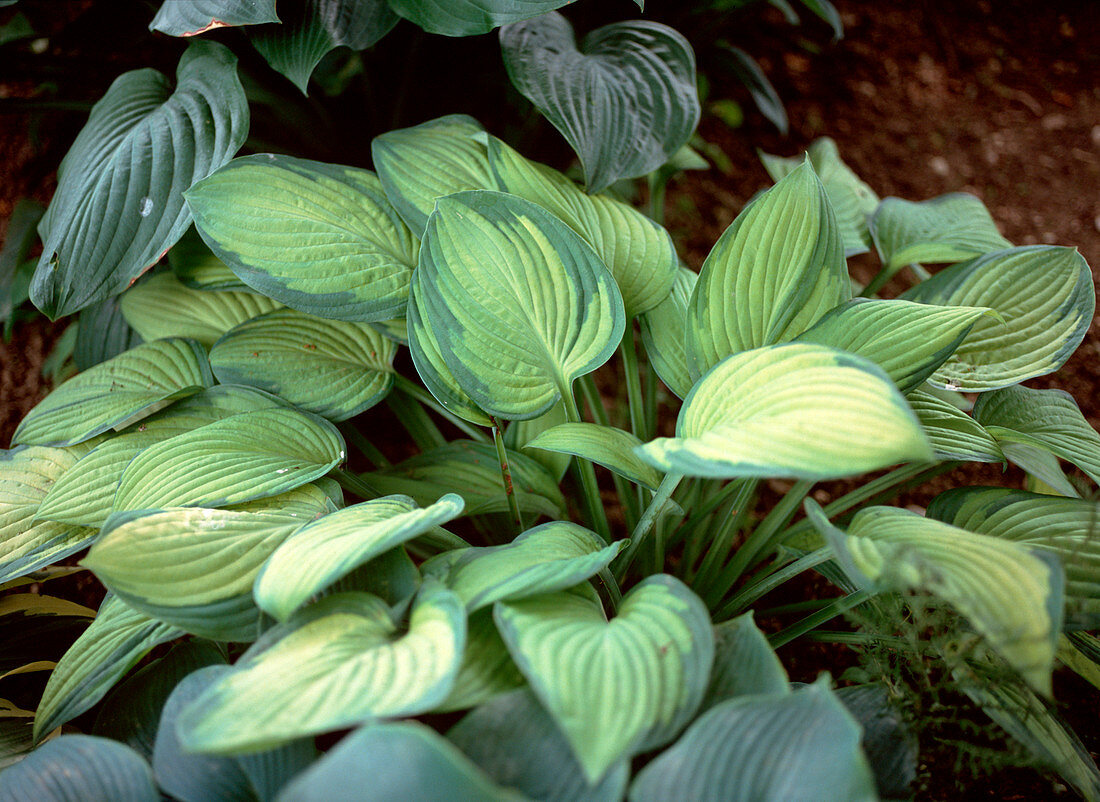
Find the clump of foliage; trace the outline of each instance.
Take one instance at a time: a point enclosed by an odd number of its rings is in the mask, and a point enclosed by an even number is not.
[[[920,203],[876,196],[822,139],[802,158],[763,157],[776,183],[742,210],[697,273],[684,267],[661,224],[603,190],[621,179],[668,174],[699,119],[692,49],[679,33],[654,21],[621,22],[591,33],[578,48],[558,2],[469,4],[467,16],[430,0],[350,3],[316,1],[254,39],[258,51],[302,86],[328,48],[369,46],[403,15],[431,32],[464,36],[498,28],[509,77],[577,150],[587,186],[521,154],[469,116],[448,115],[374,138],[373,171],[266,152],[239,156],[250,114],[230,50],[198,39],[181,58],[175,84],[147,69],[121,76],[98,104],[59,171],[59,189],[39,228],[44,244],[29,295],[52,318],[80,312],[81,335],[100,347],[90,365],[55,390],[24,419],[0,462],[0,580],[6,588],[55,578],[74,554],[110,591],[93,621],[56,662],[34,713],[11,706],[5,719],[16,752],[46,742],[0,776],[6,794],[29,797],[43,775],[119,797],[328,799],[345,787],[361,798],[607,799],[732,798],[868,799],[905,793],[914,769],[899,729],[874,726],[890,709],[875,687],[837,692],[828,676],[794,689],[773,650],[860,605],[944,611],[962,651],[934,642],[947,671],[998,723],[1091,799],[1100,794],[1100,774],[1047,704],[1056,654],[1095,674],[1087,641],[1064,636],[1096,626],[1100,564],[1092,528],[1098,509],[1066,480],[1059,458],[1100,480],[1100,440],[1067,395],[1020,384],[1058,369],[1082,340],[1095,308],[1089,267],[1073,248],[1010,245],[975,198],[955,194]],[[925,516],[881,503],[964,461],[1017,463],[1049,493],[961,487],[937,497]],[[273,21],[274,3],[167,2],[153,25],[173,35]],[[842,595],[802,605],[804,615],[767,637],[753,621],[761,599],[811,569],[831,579]],[[47,597],[11,596],[0,626],[14,641],[93,612]],[[874,248],[883,268],[867,288],[852,284],[845,257]],[[877,473],[822,508],[810,496],[817,482]],[[625,374],[626,410],[606,409],[594,375]],[[919,281],[899,299],[875,297],[888,278],[911,266]],[[794,480],[780,500],[763,509],[759,489],[771,477]],[[94,708],[90,735],[49,736]],[[975,661],[994,663],[1011,682],[989,683]],[[466,713],[449,729],[435,713]]]

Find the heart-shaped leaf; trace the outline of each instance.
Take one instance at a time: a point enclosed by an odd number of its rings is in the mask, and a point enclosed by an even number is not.
[[[429,320],[444,360],[459,385],[483,410],[507,419],[534,418],[546,412],[558,399],[571,394],[572,380],[606,363],[621,339],[626,322],[621,296],[612,276],[588,244],[557,218],[532,203],[502,192],[470,191],[440,199],[427,225],[418,268],[418,301],[420,313]]]
[[[194,340],[168,339],[144,344],[89,369],[63,383],[28,413],[14,433],[12,442],[17,444],[68,445],[81,442],[112,428],[119,429],[150,415],[177,399],[194,393],[215,382],[204,351]]]
[[[431,709],[446,698],[459,666],[466,634],[465,612],[458,597],[437,584],[425,582],[412,607],[406,633],[398,628],[387,605],[369,594],[343,594],[326,597],[273,630],[237,663],[236,670],[207,690],[180,716],[179,731],[185,748],[194,751],[241,751],[284,742],[296,737],[345,728],[378,718],[411,716]]]
[[[383,193],[378,177],[366,170],[270,154],[262,154],[236,159],[187,191],[186,197],[200,235],[213,252],[253,289],[292,308],[324,318],[360,321],[383,320],[404,314],[410,277],[416,263],[417,243]]]
[[[391,390],[394,380],[393,360],[398,346],[367,323],[328,320],[289,309],[282,309],[260,316],[236,326],[217,342],[210,353],[211,366],[219,382],[252,385],[280,396],[300,408],[334,421],[344,420],[360,413],[382,400]]]
[[[715,649],[707,607],[683,584],[669,575],[654,575],[642,581],[623,598],[615,618],[608,622],[595,595],[555,593],[512,602],[498,602],[494,612],[502,637],[536,695],[567,738],[590,783],[597,783],[613,765],[637,752],[662,745],[674,737],[696,711],[705,691]],[[621,703],[621,689],[630,689],[630,704]]]
[[[822,346],[797,343],[755,349],[727,358],[700,380],[690,392],[679,414],[676,437],[657,439],[639,448],[639,456],[664,471],[715,478],[787,476],[815,480],[862,473],[905,461],[932,461],[932,451],[922,429],[901,394],[882,370],[863,358]]]
[[[752,611],[714,627],[715,649],[715,660],[708,687],[701,709],[708,709],[728,699],[758,694],[779,695],[790,693],[790,687],[786,673],[766,637],[755,624]]]
[[[935,459],[988,462],[1003,462],[1006,457],[997,441],[983,426],[957,407],[933,394],[920,390],[912,390],[906,399],[917,417],[932,446]]]
[[[947,306],[985,306],[1001,314],[999,319],[981,318],[951,357],[929,380],[938,386],[966,392],[981,392],[1001,388],[1059,369],[1082,341],[1096,309],[1090,267],[1075,249],[1051,246],[1027,246],[996,252],[948,268],[903,294],[904,299]],[[1026,293],[1018,291],[1021,286],[1029,288]]]
[[[449,712],[467,709],[477,706],[524,684],[525,680],[512,659],[496,627],[491,609],[486,608],[468,615],[467,638],[461,664],[448,697],[432,712]]]
[[[527,448],[540,449],[574,455],[600,465],[617,474],[655,491],[662,480],[661,473],[635,455],[636,448],[642,445],[641,441],[631,433],[614,427],[582,422],[578,423],[564,423],[546,430],[527,443]]]
[[[426,576],[437,576],[462,599],[470,613],[499,601],[518,599],[565,590],[586,580],[608,566],[621,549],[625,540],[606,546],[595,533],[571,522],[555,521],[526,530],[511,543],[492,547],[478,547],[448,551],[426,562],[421,568]]]
[[[328,515],[300,529],[273,553],[256,578],[253,592],[258,606],[280,621],[284,620],[311,597],[351,571],[403,543],[460,515],[464,506],[460,496],[448,494],[429,507],[420,510],[409,497],[389,496],[355,505]]]
[[[428,32],[453,37],[475,36],[489,32],[499,26],[541,15],[568,4],[573,0],[482,0],[466,0],[458,4],[444,0],[389,0],[391,6],[397,13],[413,22]]]
[[[182,284],[172,273],[161,273],[140,283],[122,296],[121,309],[127,323],[146,341],[169,337],[182,337],[194,339],[209,348],[226,332],[240,323],[280,307],[279,303],[268,298],[251,292],[231,291],[208,292],[191,289]]]
[[[641,336],[650,364],[667,387],[678,397],[682,399],[689,393],[694,382],[689,370],[685,342],[689,306],[699,275],[685,267],[680,267],[670,295],[656,307],[641,315],[639,319]]]
[[[850,296],[850,287],[837,224],[823,186],[808,163],[802,164],[749,204],[725,231],[704,262],[688,310],[687,339],[688,366],[694,380],[731,354],[793,339]]]
[[[48,742],[0,774],[0,797],[12,800],[35,800],[39,802],[86,802],[90,800],[111,800],[115,802],[157,802],[160,798],[151,769],[143,758],[127,746],[108,739],[85,735],[65,735]]]
[[[645,175],[668,161],[689,139],[699,121],[700,107],[696,89],[694,52],[686,39],[671,27],[648,21],[619,22],[590,32],[578,50],[571,25],[561,14],[555,12],[502,27],[500,37],[505,66],[513,83],[562,134],[581,158],[588,192],[598,193],[619,179]]]
[[[217,28],[279,22],[275,0],[164,0],[148,29],[155,31],[160,31],[171,36],[186,37],[198,35]]]
[[[176,90],[171,93],[167,77],[151,69],[131,71],[118,78],[91,112],[90,118],[58,169],[58,189],[39,228],[45,245],[31,287],[31,299],[53,320],[120,292],[162,256],[183,234],[191,220],[183,198],[184,190],[229,160],[243,143],[248,131],[249,118],[246,98],[236,74],[236,59],[225,46],[209,41],[193,41],[178,63]]]

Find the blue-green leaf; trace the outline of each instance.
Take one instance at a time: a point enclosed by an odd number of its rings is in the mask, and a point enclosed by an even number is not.
[[[217,28],[279,22],[275,0],[165,0],[149,26],[150,30],[163,32],[171,36],[188,37],[198,35]]]
[[[92,800],[109,800],[113,802],[159,802],[160,798],[150,767],[143,758],[127,746],[108,739],[85,735],[65,735],[48,742],[17,763],[0,772],[0,798],[8,800],[34,800],[38,802],[88,802]]]
[[[568,4],[573,0],[464,0],[459,3],[442,0],[389,0],[391,6],[397,13],[413,22],[428,32],[453,37],[472,36],[484,34],[502,25],[538,16]]]

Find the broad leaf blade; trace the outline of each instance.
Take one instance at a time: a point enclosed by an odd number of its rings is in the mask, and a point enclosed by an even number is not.
[[[613,427],[581,422],[560,424],[543,432],[527,443],[527,448],[540,449],[573,455],[600,465],[629,480],[655,491],[662,480],[661,473],[639,458],[634,451],[643,443],[629,432]]]
[[[486,33],[502,25],[538,16],[568,4],[571,0],[482,0],[470,0],[460,3],[448,2],[444,0],[390,0],[390,5],[397,13],[413,22],[427,32],[455,37],[473,36]]]
[[[113,296],[82,310],[78,317],[76,341],[73,350],[73,360],[78,371],[82,371],[115,357],[147,340],[157,339],[157,337],[143,337],[129,325],[121,309],[121,297]],[[157,336],[172,336],[166,334]]]
[[[911,263],[954,263],[1013,246],[1001,235],[985,206],[977,197],[964,193],[952,193],[921,202],[913,202],[894,197],[884,199],[870,221],[870,228],[885,271],[890,274]]]
[[[682,399],[689,393],[694,382],[688,367],[688,361],[685,343],[689,304],[698,279],[698,274],[686,267],[680,267],[671,294],[657,306],[639,317],[641,335],[650,364],[667,387],[678,397]]]
[[[448,697],[433,712],[450,712],[467,709],[484,703],[500,695],[523,685],[525,681],[511,657],[496,627],[491,609],[486,608],[468,615],[467,637],[461,664]]]
[[[198,35],[217,28],[279,22],[275,0],[165,0],[149,26],[150,30],[162,32],[171,36],[188,37]]]
[[[13,800],[35,800],[39,802],[84,802],[95,799],[117,802],[157,802],[160,798],[150,767],[139,755],[127,746],[108,739],[85,735],[66,735],[45,744],[0,774],[0,797]]]
[[[714,627],[715,659],[705,699],[700,708],[706,710],[728,699],[753,695],[780,695],[790,693],[790,687],[786,673],[766,637],[755,624],[751,611]]]
[[[932,446],[935,460],[948,460],[988,462],[1005,462],[1006,456],[1001,447],[990,433],[969,415],[948,402],[930,393],[919,389],[910,391],[907,400],[917,417]]]

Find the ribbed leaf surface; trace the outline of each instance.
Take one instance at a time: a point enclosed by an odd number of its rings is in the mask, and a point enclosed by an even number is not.
[[[195,36],[216,28],[279,22],[275,0],[165,0],[148,28],[173,36],[184,37]]]
[[[119,355],[147,340],[157,338],[142,338],[127,322],[121,310],[122,296],[113,296],[83,309],[77,317],[76,341],[72,353],[73,361],[78,371],[83,371]]]
[[[682,399],[689,393],[694,382],[689,370],[685,343],[689,304],[698,279],[698,274],[686,267],[681,267],[678,272],[670,295],[657,306],[639,317],[641,335],[650,364],[667,387],[678,397]]]
[[[189,228],[185,234],[170,250],[167,258],[173,272],[186,287],[198,290],[246,290],[250,288],[236,276],[233,271],[211,252],[194,228]]]
[[[119,77],[94,107],[88,122],[58,169],[58,189],[39,228],[45,245],[31,287],[31,299],[54,320],[124,290],[134,279],[151,266],[181,237],[191,221],[182,192],[229,160],[246,139],[249,117],[245,95],[236,74],[236,58],[221,44],[195,40],[177,65],[177,86],[173,93],[165,76],[151,69],[131,71]]]
[[[143,758],[127,746],[108,739],[85,735],[65,735],[48,742],[0,774],[0,798],[11,800],[34,800],[38,802],[88,802],[92,800],[110,800],[114,802],[158,802],[160,796],[153,778],[153,772]]]
[[[199,233],[213,252],[251,288],[292,308],[324,318],[361,321],[383,320],[404,314],[410,277],[416,263],[417,243],[383,193],[378,177],[366,170],[270,154],[260,154],[236,159],[185,193]]]
[[[1003,462],[1006,457],[998,443],[990,433],[969,415],[948,402],[930,393],[918,389],[910,391],[907,400],[932,445],[935,459],[986,462]]]
[[[511,657],[496,627],[491,609],[486,608],[468,615],[467,638],[461,664],[448,697],[432,712],[449,712],[468,709],[489,701],[501,694],[523,685],[525,681]]]
[[[643,443],[632,434],[618,428],[582,422],[561,424],[545,431],[527,443],[527,447],[569,454],[591,461],[637,484],[656,490],[662,479],[661,473],[635,455],[635,449]]]
[[[567,4],[573,0],[458,0],[389,0],[391,6],[397,13],[413,22],[428,32],[453,37],[472,36],[486,33],[502,25],[541,15]]]
[[[704,710],[728,699],[757,694],[779,695],[791,692],[787,675],[766,637],[755,624],[753,614],[749,612],[714,626],[715,648],[715,659],[706,696],[701,706]]]
[[[583,164],[588,192],[600,192],[618,179],[643,176],[664,164],[688,141],[699,120],[700,108],[696,87],[694,52],[686,39],[671,27],[648,21],[631,21],[612,24],[588,33],[578,50],[570,22],[555,11],[526,21],[509,24],[501,30],[500,37],[505,66],[513,83],[568,140]]]

